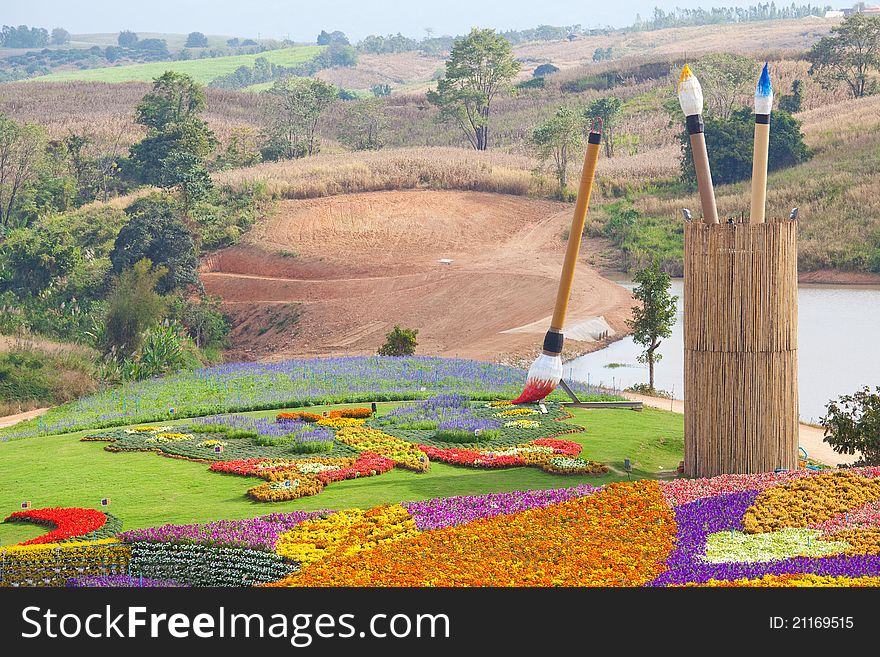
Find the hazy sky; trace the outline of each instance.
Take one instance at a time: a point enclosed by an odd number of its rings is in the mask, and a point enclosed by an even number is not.
[[[124,29],[147,32],[187,33],[195,30],[211,34],[257,37],[288,37],[297,41],[313,41],[321,29],[343,31],[355,41],[369,34],[401,33],[414,37],[423,37],[425,28],[432,28],[435,35],[466,33],[472,26],[521,29],[540,25],[624,26],[632,23],[638,13],[647,18],[657,5],[663,8],[758,4],[758,0],[623,0],[598,2],[586,0],[206,0],[1,0],[0,23],[33,25],[49,28],[61,26],[73,33],[114,32]]]

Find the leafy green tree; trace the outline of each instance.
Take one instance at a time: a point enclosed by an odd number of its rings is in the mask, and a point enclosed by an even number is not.
[[[268,159],[288,159],[312,155],[318,152],[320,146],[317,133],[318,123],[324,111],[331,106],[337,98],[337,91],[335,87],[318,79],[302,78],[287,78],[275,82],[272,88],[265,92],[269,98],[266,131],[269,138],[268,149],[264,150],[264,158],[268,155]]]
[[[846,84],[853,98],[860,98],[872,92],[870,76],[871,72],[880,68],[880,17],[873,17],[860,12],[847,17],[840,25],[833,28],[830,35],[822,38],[812,47],[807,56],[811,64],[809,73],[816,76],[820,83],[827,87],[833,87],[842,82]]]
[[[371,87],[371,91],[374,97],[378,97],[376,98],[387,96],[391,94],[392,90],[391,86],[387,84],[376,84]]]
[[[339,129],[338,139],[345,145],[354,150],[377,150],[383,147],[387,122],[384,110],[385,106],[383,102],[377,98],[367,98],[347,103],[343,111],[343,117]]]
[[[838,453],[851,455],[858,453],[862,456],[858,465],[880,465],[880,386],[872,392],[869,386],[865,386],[852,395],[844,395],[826,405],[826,416],[821,418],[820,422],[825,431],[825,441]]]
[[[327,46],[314,60],[317,68],[328,68],[336,66],[345,67],[355,66],[357,63],[357,52],[355,48],[349,45],[335,42]]]
[[[229,321],[220,308],[220,297],[202,296],[197,302],[181,297],[175,297],[170,304],[169,317],[185,328],[197,347],[204,348],[222,348],[226,346],[230,329]]]
[[[137,34],[129,30],[125,30],[118,33],[117,42],[120,47],[129,48],[133,48],[137,45],[139,38]]]
[[[337,30],[329,33],[322,29],[316,40],[317,45],[329,45],[334,44],[349,45],[349,40],[343,32]]]
[[[743,108],[734,111],[728,121],[710,116],[705,117],[705,133],[713,179],[718,184],[728,184],[750,179],[752,169],[754,118],[750,108]],[[768,169],[772,171],[793,166],[809,159],[812,155],[803,140],[799,122],[785,111],[772,111],[771,124]],[[689,137],[684,130],[679,136],[683,149],[682,180],[695,181],[695,173]]]
[[[670,294],[670,276],[660,269],[659,265],[655,260],[651,265],[637,272],[633,280],[638,284],[632,296],[643,303],[632,308],[633,318],[627,321],[627,325],[633,332],[633,341],[645,349],[639,357],[639,362],[647,363],[649,368],[649,388],[654,391],[654,373],[655,363],[661,360],[662,355],[656,352],[662,343],[662,339],[670,336],[675,321],[677,297]]]
[[[23,195],[38,177],[45,150],[46,140],[44,130],[35,124],[19,124],[0,112],[0,227],[5,229],[17,224],[17,212]]]
[[[589,124],[593,118],[599,117],[602,121],[602,136],[606,157],[613,157],[614,153],[614,136],[616,129],[617,120],[622,108],[622,101],[618,98],[611,96],[607,96],[595,100],[588,105],[583,115]]]
[[[52,30],[51,35],[51,43],[54,45],[64,45],[69,43],[71,39],[71,36],[69,32],[63,28],[57,27]]]
[[[445,66],[445,77],[438,81],[437,89],[428,92],[427,97],[430,102],[439,108],[441,120],[453,123],[461,129],[471,146],[477,150],[487,150],[489,142],[490,108],[493,100],[498,93],[507,88],[520,69],[520,64],[512,55],[510,43],[491,29],[479,29],[473,28],[467,37],[456,40]]]
[[[744,100],[753,97],[758,71],[758,64],[753,58],[727,53],[712,53],[697,60],[693,67],[702,85],[706,102],[705,115],[711,115],[720,119],[729,119],[736,108],[742,106]]]
[[[564,198],[566,194],[569,157],[572,151],[577,151],[583,144],[583,117],[579,112],[570,107],[559,107],[553,117],[538,126],[533,132],[531,140],[541,161],[553,160],[554,167],[559,185],[560,198]]]
[[[163,39],[150,38],[140,40],[133,46],[147,58],[151,60],[161,60],[168,59],[170,56],[166,41]]]
[[[153,267],[153,263],[147,258],[143,258],[121,271],[113,282],[100,346],[105,352],[125,357],[136,353],[140,347],[143,339],[143,334],[148,328],[157,324],[164,316],[166,305],[165,299],[156,291],[158,283],[167,274],[164,267]]]
[[[414,354],[417,346],[418,329],[405,329],[396,324],[394,328],[386,337],[386,343],[378,349],[378,354],[384,356],[408,356]]]
[[[188,34],[185,44],[185,48],[206,48],[210,45],[207,38],[202,32],[192,32]]]
[[[169,71],[154,80],[152,89],[136,107],[136,121],[148,128],[148,135],[130,148],[130,165],[140,181],[167,189],[175,188],[180,192],[184,213],[188,212],[193,202],[202,198],[211,188],[211,181],[205,165],[205,160],[218,142],[200,115],[206,102],[203,88],[187,75]]]
[[[803,106],[803,81],[799,79],[795,79],[792,84],[790,95],[782,95],[779,99],[778,105],[780,110],[793,114],[801,111]]]
[[[120,274],[142,259],[148,259],[157,266],[162,266],[164,272],[158,281],[158,289],[163,295],[175,290],[185,290],[191,286],[201,288],[197,271],[198,261],[193,237],[186,225],[177,217],[175,203],[166,196],[154,194],[137,200],[124,211],[131,219],[119,232],[110,255],[113,271]]]

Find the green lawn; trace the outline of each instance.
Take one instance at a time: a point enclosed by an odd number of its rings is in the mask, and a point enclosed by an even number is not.
[[[250,517],[278,511],[331,508],[366,507],[381,503],[523,489],[564,487],[585,483],[596,485],[627,478],[614,472],[602,477],[564,477],[543,472],[536,468],[515,468],[503,470],[479,470],[432,463],[429,473],[420,474],[398,469],[381,476],[333,483],[318,495],[284,503],[256,503],[245,496],[246,489],[258,483],[258,479],[211,473],[205,464],[162,457],[152,453],[110,453],[103,451],[104,443],[78,441],[82,432],[0,443],[0,513],[7,514],[19,509],[22,501],[30,500],[34,508],[53,506],[78,506],[98,508],[101,497],[111,498],[109,511],[121,518],[126,529],[164,524]],[[584,445],[582,456],[608,464],[620,472],[624,458],[632,458],[633,478],[655,477],[659,472],[675,469],[683,455],[683,415],[650,409],[639,412],[619,409],[595,410],[571,409],[575,417],[571,422],[588,428],[585,432],[563,436]],[[43,533],[40,529],[24,524],[0,524],[0,545],[18,542]],[[380,413],[389,410],[398,404],[380,404]],[[263,411],[254,416],[274,415],[275,411]],[[330,407],[315,407],[318,412]]]
[[[272,50],[257,54],[167,62],[156,62],[81,70],[62,71],[43,76],[32,78],[32,80],[44,82],[57,82],[77,80],[116,83],[132,81],[149,81],[170,70],[190,75],[200,84],[208,84],[215,78],[232,72],[244,65],[251,66],[257,58],[263,57],[275,64],[283,66],[293,66],[310,60],[322,50],[323,46],[299,46],[290,48]]]

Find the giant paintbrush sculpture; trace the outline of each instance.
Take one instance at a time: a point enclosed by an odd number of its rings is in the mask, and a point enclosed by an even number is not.
[[[702,118],[703,104],[703,97],[701,85],[687,64],[683,68],[678,86],[678,95],[681,107],[685,114],[695,169],[704,222],[708,224],[718,224],[718,218],[715,197],[704,133],[704,123]]]
[[[563,328],[572,286],[574,273],[578,255],[599,154],[601,138],[601,121],[595,120],[591,128],[577,198],[553,314],[550,327],[544,339],[542,352],[530,367],[524,392],[512,402],[516,404],[534,402],[545,398],[554,390],[561,380],[563,371],[561,356],[563,345]]]
[[[765,219],[765,211],[767,191],[767,183],[770,127],[770,117],[773,101],[773,90],[766,62],[758,82],[754,99],[755,103],[755,129],[751,196],[750,223],[763,223]]]

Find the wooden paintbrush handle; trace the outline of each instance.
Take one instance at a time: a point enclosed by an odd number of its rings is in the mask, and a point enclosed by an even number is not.
[[[702,132],[690,134],[690,139],[702,210],[705,224],[715,224],[719,223],[713,185],[704,135]]]
[[[751,195],[751,203],[749,223],[763,223],[765,219],[767,187],[768,160],[769,150],[769,134],[770,128],[768,115],[766,123],[755,121],[753,165]]]
[[[562,332],[572,285],[574,273],[581,242],[588,207],[600,150],[600,134],[591,131],[587,148],[565,256],[553,315],[551,323],[551,331]]]

